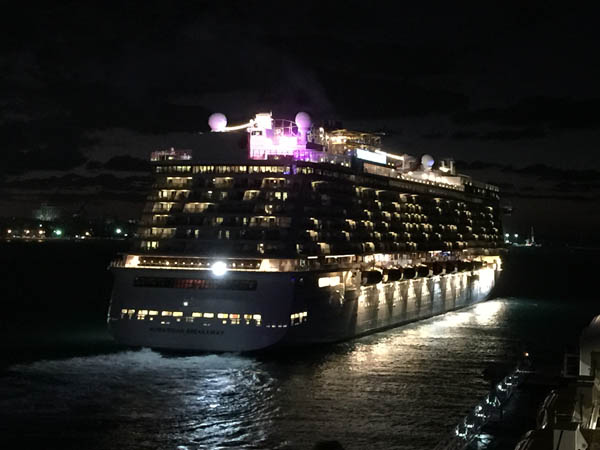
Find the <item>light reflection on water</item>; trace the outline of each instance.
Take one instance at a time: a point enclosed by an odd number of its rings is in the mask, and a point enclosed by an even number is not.
[[[520,320],[531,321],[526,317],[535,306],[523,301],[495,300],[404,327],[321,349],[293,350],[278,355],[242,356],[236,354],[169,357],[149,350],[133,351],[12,366],[0,381],[0,432],[28,446],[55,446],[96,449],[121,448],[270,448],[309,449],[319,440],[338,439],[346,449],[428,449],[444,438],[489,388],[481,373],[489,363],[515,361],[520,351]]]

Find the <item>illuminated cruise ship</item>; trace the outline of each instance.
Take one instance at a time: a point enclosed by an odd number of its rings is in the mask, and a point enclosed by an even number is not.
[[[246,124],[228,127],[225,115],[215,113],[208,120],[213,132],[200,135],[201,147],[193,151],[169,149],[151,154],[155,183],[147,199],[134,249],[111,264],[115,279],[108,319],[109,327],[116,340],[126,345],[185,351],[251,351],[273,346],[334,342],[458,309],[486,299],[501,270],[502,237],[498,188],[456,173],[453,159],[434,160],[429,154],[418,158],[382,149],[380,135],[314,125],[306,113],[298,113],[294,121],[273,119],[270,113],[258,114]]]

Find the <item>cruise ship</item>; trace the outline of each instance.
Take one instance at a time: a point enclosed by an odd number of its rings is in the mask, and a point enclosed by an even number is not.
[[[130,346],[187,351],[253,351],[275,346],[314,344],[340,341],[462,308],[486,299],[501,272],[502,236],[498,188],[457,173],[452,158],[435,160],[429,154],[416,157],[382,147],[382,134],[353,131],[326,123],[314,125],[308,113],[298,113],[293,121],[273,118],[271,113],[260,113],[246,123],[229,127],[225,115],[216,112],[208,119],[212,131],[199,136],[200,148],[189,150],[170,149],[151,153],[155,182],[148,196],[133,249],[112,262],[114,285],[108,316],[109,329],[118,342]]]

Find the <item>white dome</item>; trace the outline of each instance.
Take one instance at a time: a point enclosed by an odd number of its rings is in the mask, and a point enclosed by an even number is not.
[[[434,158],[430,155],[426,154],[422,156],[421,161],[423,168],[427,169],[431,169],[433,166],[435,162]]]
[[[208,123],[212,131],[219,132],[217,131],[222,131],[226,128],[227,124],[227,119],[225,115],[221,113],[214,113],[209,116]]]
[[[295,122],[300,129],[306,129],[310,128],[312,122],[309,114],[304,112],[298,112],[295,117]]]

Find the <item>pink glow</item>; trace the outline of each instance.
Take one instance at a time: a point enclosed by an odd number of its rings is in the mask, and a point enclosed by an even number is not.
[[[249,144],[250,156],[251,159],[266,159],[270,156],[293,156],[295,151],[304,148],[304,146],[298,144],[298,138],[294,136],[287,136],[269,137],[258,135],[251,135]]]

